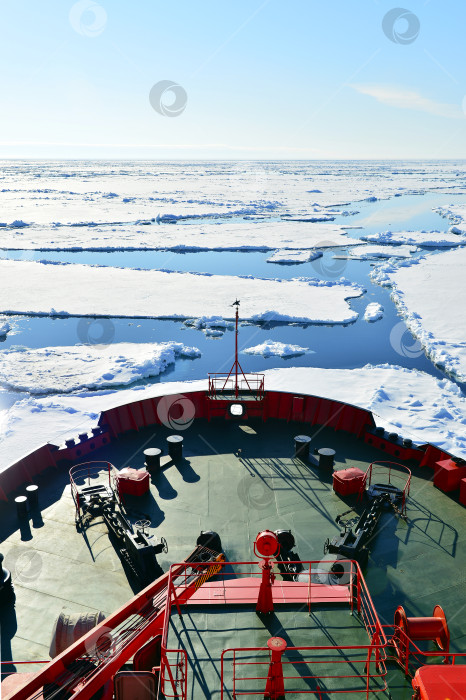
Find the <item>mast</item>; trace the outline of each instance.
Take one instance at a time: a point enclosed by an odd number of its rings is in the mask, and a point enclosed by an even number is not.
[[[235,398],[238,399],[238,364],[239,366],[238,357],[238,335],[239,307],[241,301],[237,300],[231,305],[236,306],[235,324],[236,322],[235,335],[235,364],[234,362],[235,370]]]

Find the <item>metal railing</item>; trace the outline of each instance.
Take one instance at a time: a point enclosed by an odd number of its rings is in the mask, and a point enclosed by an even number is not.
[[[350,692],[378,692],[385,688],[385,652],[387,640],[359,565],[356,561],[337,559],[333,561],[318,561],[299,562],[305,569],[299,573],[299,582],[279,581],[273,583],[272,590],[274,605],[303,602],[308,613],[319,602],[347,603],[352,614],[357,612],[368,639],[368,643],[354,646],[324,646],[290,647],[289,650],[314,652],[323,651],[330,657],[334,653],[340,658],[327,660],[329,664],[349,664],[354,670],[361,666],[361,672],[343,673],[329,676],[309,672],[298,676],[314,683],[319,679],[325,684],[326,679],[335,678],[350,679],[359,689]],[[256,605],[262,571],[256,562],[229,562],[227,571],[225,562],[211,562],[174,564],[170,568],[162,639],[161,688],[167,697],[179,697],[186,700],[187,695],[181,694],[182,688],[187,688],[187,657],[177,656],[175,661],[170,660],[170,654],[186,655],[185,649],[171,649],[168,638],[171,613],[174,607],[181,618],[183,607],[201,584],[209,580],[208,590],[203,589],[203,598],[196,602],[234,607],[234,603]],[[235,654],[254,651],[269,651],[265,648],[237,648],[222,651],[222,698],[224,690],[223,665],[225,655],[231,652]],[[229,580],[235,580],[236,591],[233,595],[225,595]],[[267,675],[255,677],[254,682],[264,680],[263,688],[252,694],[263,695]],[[330,573],[333,581],[325,584],[325,576]],[[383,680],[378,688],[374,682],[375,678]],[[302,662],[308,664],[319,663],[310,659]],[[332,587],[339,595],[331,596]],[[294,677],[286,676],[285,680],[291,682]],[[260,659],[261,664],[270,663]],[[289,694],[299,691],[288,690]],[[320,576],[322,583],[316,583]]]
[[[76,465],[69,470],[72,497],[75,503],[77,515],[79,516],[81,507],[80,496],[80,490],[86,487],[104,485],[109,487],[115,494],[118,499],[118,472],[114,466],[109,462],[105,461],[92,461]]]
[[[369,645],[333,646],[309,646],[287,647],[283,656],[296,656],[296,658],[282,658],[281,663],[283,671],[284,696],[311,694],[316,698],[326,697],[331,694],[353,693],[364,694],[368,698],[371,693],[380,693],[387,690],[385,662],[386,658],[385,645],[375,642]],[[221,699],[230,698],[259,696],[263,698],[271,662],[271,653],[267,647],[244,647],[223,650],[221,657]],[[229,665],[233,668],[231,678],[227,678]],[[292,674],[292,669],[297,670],[296,674]],[[325,665],[325,670],[318,669]],[[228,655],[233,655],[229,660]]]
[[[403,465],[395,462],[387,461],[376,461],[371,463],[366,472],[365,477],[365,488],[370,487],[372,483],[386,483],[398,488],[402,493],[402,512],[406,513],[406,502],[409,495],[412,475],[410,469]],[[380,477],[381,481],[377,481]]]
[[[263,400],[265,392],[264,389],[265,379],[264,375],[251,373],[238,375],[237,381],[234,374],[216,373],[210,373],[208,376],[208,394],[209,398],[223,398],[224,395],[233,396],[237,393],[250,395],[255,400]]]
[[[466,652],[460,652],[425,650],[421,650],[413,640],[399,626],[391,625],[383,625],[383,628],[390,631],[387,648],[393,650],[394,656],[386,657],[390,660],[395,660],[403,669],[406,675],[410,677],[414,677],[414,673],[410,670],[413,666],[418,667],[429,663],[428,659],[442,659],[444,664],[449,664],[454,665],[459,658],[460,663],[466,664]]]

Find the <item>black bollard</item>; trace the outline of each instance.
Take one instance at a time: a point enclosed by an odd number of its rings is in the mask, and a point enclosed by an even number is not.
[[[28,501],[27,496],[19,496],[15,498],[15,502],[17,511],[17,515],[19,519],[23,519],[27,517],[28,511],[27,507]]]
[[[29,509],[37,508],[38,504],[38,496],[39,488],[36,484],[31,484],[26,487],[26,494],[29,506]]]
[[[175,461],[182,459],[183,447],[183,437],[179,435],[173,435],[168,437],[167,438],[168,448],[168,452],[172,460]]]
[[[145,461],[145,466],[148,472],[152,475],[156,474],[160,469],[160,461],[162,450],[158,448],[149,448],[143,451]]]
[[[304,435],[297,435],[294,439],[294,456],[303,460],[309,460],[309,451],[310,447],[311,437]]]
[[[334,462],[335,450],[328,448],[322,448],[318,450],[319,458],[319,468],[328,471],[333,471]]]

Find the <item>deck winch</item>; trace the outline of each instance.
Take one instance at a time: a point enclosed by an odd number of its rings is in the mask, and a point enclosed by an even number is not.
[[[324,554],[329,553],[339,555],[345,559],[356,560],[362,568],[366,567],[368,562],[369,550],[368,546],[375,532],[379,520],[383,512],[392,509],[401,516],[399,505],[401,505],[403,494],[401,490],[391,485],[375,484],[366,492],[369,500],[369,504],[357,520],[353,519],[343,522],[342,517],[353,511],[351,509],[337,516],[336,520],[337,524],[342,524],[343,528],[340,533],[331,540],[327,539],[324,545]]]
[[[296,552],[292,551],[295,546],[295,540],[291,530],[276,530],[274,534],[276,535],[280,548],[276,558],[278,567],[283,579],[288,580],[296,581],[299,574],[303,569],[299,556]]]
[[[168,551],[166,540],[147,534],[146,530],[151,524],[149,519],[138,520],[134,525],[129,521],[119,495],[117,481],[117,471],[107,462],[104,471],[101,462],[76,465],[70,471],[73,497],[75,501],[77,527],[84,532],[92,520],[99,516],[103,519],[108,529],[110,539],[123,563],[143,588],[160,576],[163,572],[157,560],[157,554]],[[108,483],[102,483],[102,471],[108,472]]]

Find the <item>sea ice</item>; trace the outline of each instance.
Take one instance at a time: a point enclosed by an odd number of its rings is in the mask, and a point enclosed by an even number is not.
[[[216,223],[195,223],[188,225],[180,223],[154,223],[150,221],[145,225],[135,222],[118,222],[107,225],[100,224],[75,226],[63,225],[52,227],[30,226],[27,236],[18,237],[18,233],[8,228],[0,228],[0,249],[79,250],[105,251],[118,250],[171,250],[180,251],[225,250],[266,251],[278,248],[311,250],[329,247],[359,245],[361,241],[349,237],[342,227],[327,223],[313,223],[286,221],[251,221],[234,222],[222,220]]]
[[[362,236],[362,240],[377,243],[398,245],[396,244],[405,244],[409,246],[438,247],[454,247],[466,245],[466,236],[462,237],[452,233],[447,233],[436,231],[417,231],[395,232],[388,231]]]
[[[268,257],[266,261],[269,263],[286,264],[296,264],[305,263],[323,256],[321,251],[298,250],[279,250],[274,251],[271,256]]]
[[[108,316],[162,318],[196,318],[203,312],[210,316],[222,316],[236,297],[243,301],[242,319],[289,322],[346,323],[357,320],[358,314],[350,308],[347,300],[361,296],[365,291],[359,285],[341,282],[331,283],[305,279],[277,280],[146,270],[139,270],[69,264],[56,264],[3,260],[0,264],[2,287],[0,312],[45,315],[50,315],[59,304],[61,313],[79,316]]]
[[[458,456],[466,457],[466,399],[457,385],[447,379],[440,380],[423,372],[390,365],[368,366],[362,368],[348,369],[296,368],[265,370],[265,390],[307,393],[347,402],[373,411],[377,424],[411,438],[419,444],[430,442]],[[162,383],[115,391],[87,392],[39,398],[34,396],[17,401],[10,409],[0,412],[0,466],[1,470],[48,441],[54,444],[63,444],[64,440],[96,427],[100,412],[128,402],[168,394],[181,394],[192,391],[207,390],[207,380],[189,382]],[[445,411],[442,420],[438,419],[439,411]]]
[[[5,338],[7,334],[11,331],[12,327],[9,321],[4,317],[0,317],[0,338]]]
[[[348,257],[352,259],[358,259],[363,260],[385,258],[395,257],[396,258],[408,258],[419,249],[415,246],[401,245],[362,245],[349,251]]]
[[[309,348],[301,347],[297,345],[289,344],[271,340],[267,340],[258,345],[244,349],[243,352],[247,354],[256,355],[261,355],[266,358],[276,356],[286,358],[302,355],[309,352]]]
[[[379,271],[373,274],[373,278],[384,285],[393,286],[392,296],[409,329],[418,339],[434,362],[456,376],[461,381],[466,381],[466,278],[464,271],[466,264],[466,249],[462,248],[440,253],[428,255],[417,263],[405,266],[382,265]]]
[[[194,347],[188,347],[176,341],[156,344],[117,343],[109,345],[85,345],[31,349],[23,347],[14,347],[0,353],[0,384],[3,388],[18,391],[26,391],[32,394],[59,393],[75,391],[83,389],[95,389],[129,385],[141,379],[158,376],[179,358],[195,358],[200,356],[200,351]]]
[[[383,306],[379,303],[375,302],[372,302],[367,305],[364,315],[364,320],[371,322],[377,321],[383,317],[384,310]]]

